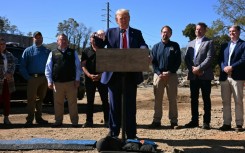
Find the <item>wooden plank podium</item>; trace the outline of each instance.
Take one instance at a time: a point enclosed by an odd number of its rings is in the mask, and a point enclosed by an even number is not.
[[[98,49],[96,52],[96,71],[98,72],[137,72],[149,71],[149,50],[147,49],[133,48],[127,49],[111,48],[109,49]],[[126,110],[124,94],[122,93],[122,117],[121,121],[122,135],[122,139],[124,142],[125,138],[126,118]],[[122,74],[122,91],[125,91],[125,77],[124,77],[123,73]]]
[[[149,50],[147,49],[134,48],[126,49],[111,48],[109,49],[98,49],[96,52],[96,71],[99,72],[138,72],[149,71],[149,57],[148,59],[149,54]]]

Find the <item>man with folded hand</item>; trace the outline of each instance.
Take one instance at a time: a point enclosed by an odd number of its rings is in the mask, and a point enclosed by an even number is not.
[[[85,74],[85,85],[87,97],[86,121],[83,125],[83,127],[93,127],[93,119],[94,103],[96,88],[97,88],[101,98],[103,111],[104,115],[104,127],[108,127],[109,110],[108,93],[108,89],[106,85],[101,83],[100,81],[101,77],[101,73],[96,71],[96,53],[98,48],[104,48],[100,45],[104,42],[101,43],[102,39],[100,39],[97,35],[103,33],[103,37],[105,33],[103,30],[99,30],[98,32],[94,32],[90,37],[90,47],[86,48],[82,53],[81,62],[81,66]]]
[[[22,57],[20,65],[20,72],[22,75],[27,81],[28,82],[27,87],[27,107],[28,115],[26,118],[26,125],[31,125],[33,124],[34,116],[37,124],[46,124],[49,122],[42,118],[42,107],[43,99],[45,98],[47,90],[47,81],[44,73],[45,71],[46,62],[48,58],[50,52],[51,51],[42,45],[43,41],[43,38],[41,32],[37,31],[33,34],[33,45],[25,49],[22,55]]]

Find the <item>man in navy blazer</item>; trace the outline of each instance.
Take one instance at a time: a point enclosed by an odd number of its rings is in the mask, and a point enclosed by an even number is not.
[[[231,123],[232,119],[231,108],[231,95],[233,94],[234,99],[235,103],[235,113],[236,131],[241,131],[244,123],[244,119],[243,96],[243,92],[245,76],[245,42],[239,38],[240,36],[241,28],[238,26],[234,25],[229,28],[229,33],[231,40],[231,41],[222,45],[220,53],[220,78],[219,78],[221,85],[221,94],[223,106],[223,126],[219,128],[220,130],[225,131],[231,130]]]
[[[212,40],[208,39],[205,35],[207,27],[208,26],[204,23],[201,22],[196,25],[195,33],[197,38],[190,42],[187,48],[185,58],[185,62],[187,66],[189,72],[188,73],[188,80],[190,80],[191,103],[191,112],[192,116],[191,120],[187,125],[186,123],[185,127],[190,128],[198,127],[199,125],[199,114],[198,109],[199,89],[201,89],[204,106],[203,124],[202,128],[205,129],[210,129],[211,113],[211,100],[210,96],[211,92],[211,82],[214,78],[212,66],[212,64],[215,54],[214,48]]]
[[[137,85],[143,81],[143,77],[142,72],[128,72],[124,73],[116,72],[104,72],[101,77],[101,81],[103,84],[107,84],[109,92],[110,109],[109,116],[109,126],[110,130],[109,135],[114,137],[118,137],[120,132],[121,122],[121,109],[122,101],[121,96],[123,92],[125,98],[126,112],[126,134],[128,139],[136,138],[136,101]],[[141,31],[133,28],[129,27],[129,23],[130,19],[129,11],[125,9],[119,9],[116,13],[115,19],[119,27],[115,28],[111,28],[107,30],[105,39],[104,41],[108,48],[123,48],[123,41],[122,36],[125,35],[127,40],[126,48],[148,48],[147,44],[146,44],[142,35]],[[122,77],[123,73],[125,78],[125,91],[122,91]]]

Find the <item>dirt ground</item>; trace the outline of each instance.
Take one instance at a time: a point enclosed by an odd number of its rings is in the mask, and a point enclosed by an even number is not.
[[[186,153],[245,153],[245,131],[238,133],[234,131],[222,132],[217,129],[222,125],[222,106],[219,87],[213,87],[211,96],[212,100],[212,109],[211,130],[203,130],[201,127],[202,126],[203,104],[201,98],[200,99],[199,109],[200,115],[200,128],[186,129],[182,126],[190,121],[190,109],[189,88],[179,88],[178,99],[179,121],[180,129],[171,129],[168,118],[168,102],[165,94],[163,107],[164,111],[162,122],[162,129],[149,129],[148,126],[152,121],[154,101],[152,86],[138,87],[137,106],[137,136],[141,139],[148,139],[156,142],[158,146],[158,152],[172,153],[174,149],[182,150]],[[82,125],[85,121],[85,111],[86,97],[78,102],[79,112],[79,123],[81,127],[77,128],[70,127],[71,125],[67,107],[65,111],[63,126],[58,128],[52,128],[51,126],[54,121],[54,113],[53,106],[49,105],[43,105],[43,118],[51,122],[48,125],[42,126],[35,124],[30,127],[24,127],[26,112],[26,102],[11,102],[11,112],[10,119],[14,125],[7,126],[2,124],[3,116],[0,116],[0,140],[16,140],[18,139],[23,140],[35,138],[49,138],[63,140],[71,140],[75,139],[82,140],[98,140],[103,137],[108,133],[108,129],[104,127],[101,121],[103,119],[103,115],[101,111],[101,101],[97,92],[95,103],[94,124],[96,125],[92,128],[82,128]],[[5,151],[0,151],[1,152],[19,152],[32,153],[51,152],[58,153],[79,152],[94,153],[98,151],[95,148],[94,150],[82,151],[47,150]],[[235,128],[234,115],[234,103],[232,107],[233,117],[232,127]]]

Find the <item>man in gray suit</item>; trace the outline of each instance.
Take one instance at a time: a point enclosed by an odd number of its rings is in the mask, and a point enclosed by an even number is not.
[[[212,40],[208,39],[205,35],[207,29],[207,25],[205,23],[199,22],[196,26],[195,32],[196,36],[196,39],[195,39],[189,43],[186,51],[185,60],[188,70],[188,80],[190,80],[191,103],[191,110],[192,116],[191,121],[187,124],[184,126],[187,128],[191,128],[198,127],[199,125],[199,117],[198,119],[199,114],[198,109],[199,89],[201,89],[203,102],[204,102],[204,109],[203,124],[202,128],[205,129],[210,129],[211,111],[211,101],[210,97],[211,91],[211,82],[214,78],[212,67],[212,62],[214,58],[215,54],[215,53]]]

